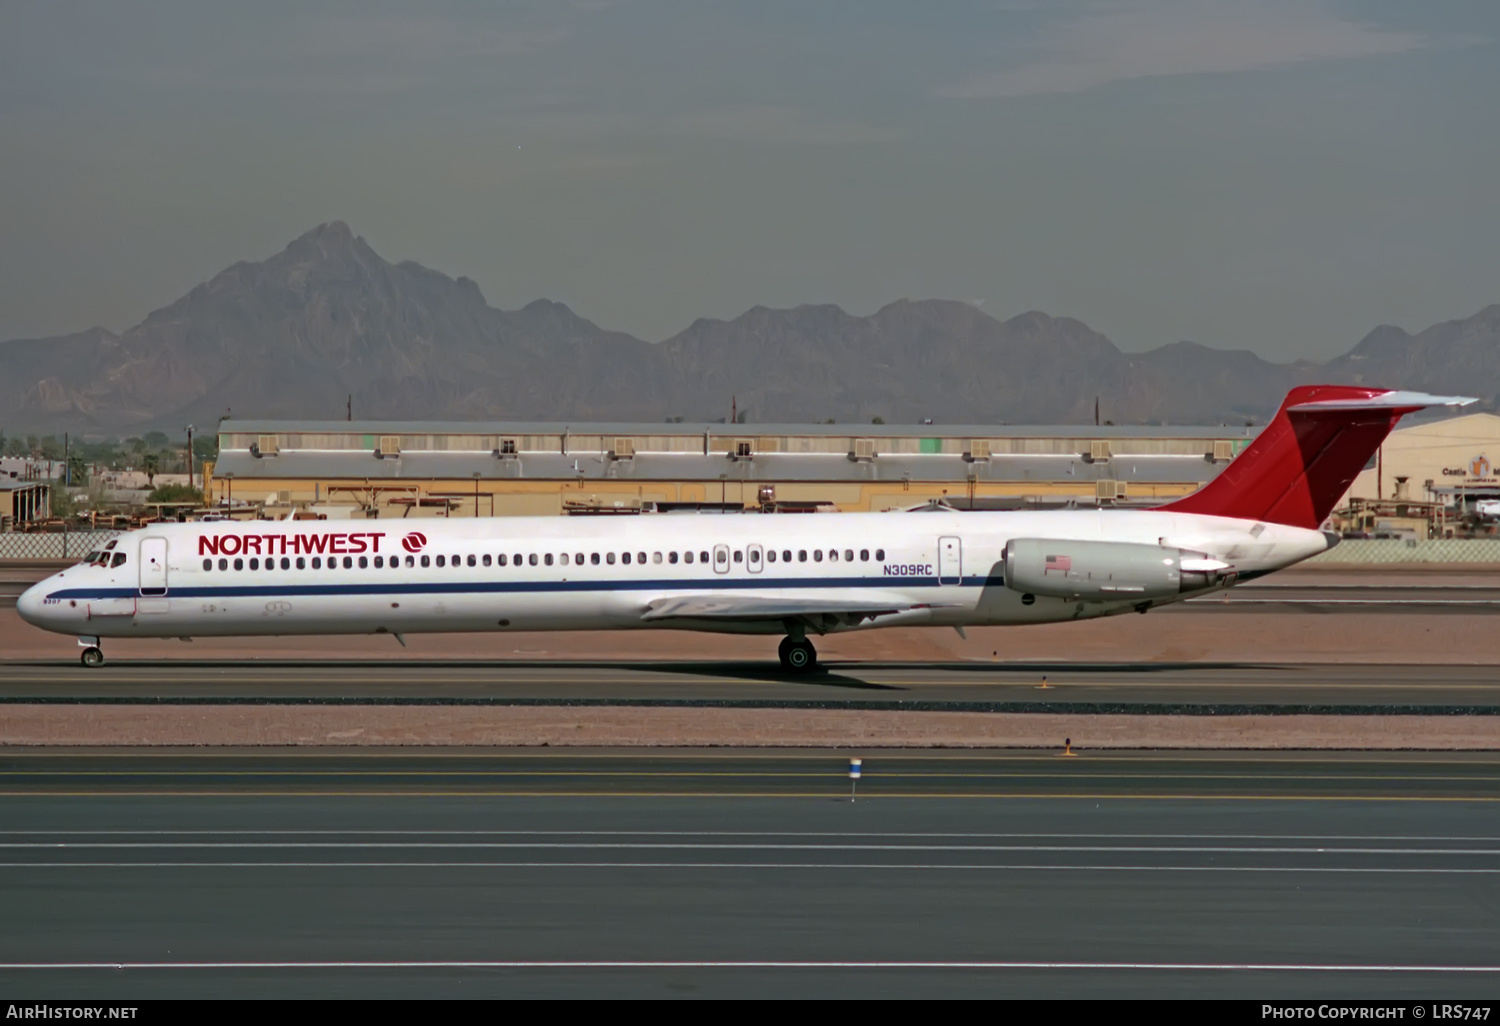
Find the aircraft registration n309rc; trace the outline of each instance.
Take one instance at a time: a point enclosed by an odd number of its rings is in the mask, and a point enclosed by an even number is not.
[[[1338,539],[1319,527],[1401,416],[1428,407],[1474,400],[1350,386],[1302,386],[1292,390],[1268,427],[1214,479],[1189,496],[1155,509],[754,516],[529,517],[422,521],[418,527],[375,521],[273,521],[154,525],[126,534],[22,594],[17,609],[25,621],[50,631],[78,635],[85,666],[103,663],[102,638],[390,633],[669,628],[785,636],[779,651],[785,669],[802,673],[817,665],[809,635],[890,626],[965,626],[1049,623],[1148,610],[1284,568],[1330,548]]]

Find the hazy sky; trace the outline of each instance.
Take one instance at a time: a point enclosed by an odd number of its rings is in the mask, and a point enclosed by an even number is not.
[[[1040,3],[790,2],[286,3],[4,1],[0,15],[0,339],[131,324],[237,259],[263,259],[318,222],[343,218],[389,260],[411,259],[477,280],[492,304],[511,308],[542,296],[562,300],[600,324],[659,340],[701,316],[732,317],[750,306],[832,302],[862,314],[900,297],[969,299],[1000,318],[1034,308],[1079,317],[1129,350],[1185,339],[1282,358],[1334,356],[1382,321],[1415,330],[1500,300],[1500,4],[1490,0],[1356,3],[1303,0],[1046,0]]]

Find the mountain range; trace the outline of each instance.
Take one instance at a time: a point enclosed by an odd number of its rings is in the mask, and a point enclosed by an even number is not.
[[[476,283],[408,262],[390,264],[340,221],[319,225],[267,260],[235,264],[119,335],[98,327],[72,335],[0,343],[0,425],[10,430],[116,433],[213,425],[221,416],[340,420],[352,394],[355,416],[374,419],[721,420],[734,400],[751,422],[913,422],[1050,424],[1091,422],[1097,396],[1104,416],[1116,423],[1233,423],[1266,418],[1292,384],[1314,381],[1361,383],[1478,396],[1492,410],[1500,399],[1500,304],[1412,335],[1395,326],[1379,326],[1344,355],[1327,363],[1271,363],[1248,351],[1222,351],[1186,341],[1128,354],[1080,321],[1033,311],[1001,321],[962,301],[900,299],[863,318],[831,305],[751,309],[733,320],[700,319],[670,339],[654,343],[602,328],[559,303],[540,299],[514,312],[489,307]]]

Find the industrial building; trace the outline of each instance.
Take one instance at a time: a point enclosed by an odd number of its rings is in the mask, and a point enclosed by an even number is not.
[[[327,515],[392,517],[620,513],[691,508],[780,512],[906,509],[936,500],[962,508],[1017,508],[1028,505],[1153,504],[1192,492],[1249,443],[1253,428],[649,424],[225,421],[219,426],[219,457],[205,476],[213,503],[263,507],[273,515],[304,509]]]

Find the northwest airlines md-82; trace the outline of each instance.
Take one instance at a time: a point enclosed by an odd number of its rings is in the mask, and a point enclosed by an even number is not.
[[[891,626],[970,626],[1050,623],[1135,612],[1209,593],[1295,564],[1337,544],[1320,526],[1400,417],[1420,409],[1474,400],[1350,386],[1303,386],[1292,390],[1269,425],[1221,474],[1193,494],[1159,508],[790,516],[547,517],[433,520],[412,528],[374,521],[274,521],[159,524],[124,534],[72,567],[33,585],[17,602],[23,620],[49,631],[78,635],[84,665],[100,666],[106,638],[337,634],[573,630],[666,628],[784,636],[779,655],[786,671],[807,672],[817,665],[810,635]]]

